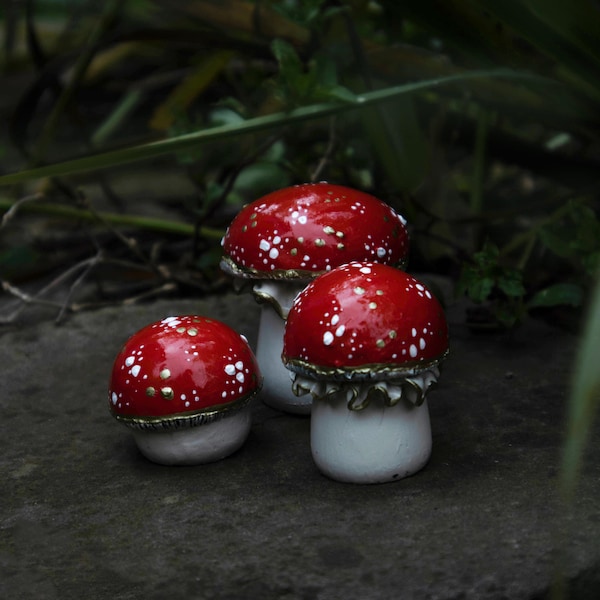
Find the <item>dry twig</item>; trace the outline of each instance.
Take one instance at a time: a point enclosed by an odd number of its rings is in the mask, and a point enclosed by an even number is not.
[[[3,228],[14,218],[21,207],[26,204],[42,200],[44,199],[44,195],[40,193],[37,193],[21,198],[17,201],[4,213],[0,222],[0,229]]]

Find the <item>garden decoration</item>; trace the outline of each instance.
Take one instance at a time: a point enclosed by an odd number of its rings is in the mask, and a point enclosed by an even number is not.
[[[294,298],[316,276],[353,260],[371,260],[398,266],[404,265],[408,251],[408,236],[405,220],[386,204],[373,196],[347,187],[323,182],[293,186],[275,191],[245,206],[230,225],[223,240],[222,269],[235,277],[238,282],[253,282],[253,294],[262,305],[256,354],[266,381],[261,396],[268,405],[291,413],[310,414],[311,397],[296,397],[291,390],[290,376],[281,362],[284,323]]]
[[[215,461],[230,455],[245,442],[251,426],[250,400],[260,390],[262,379],[256,359],[245,338],[220,321],[200,316],[172,316],[146,326],[136,333],[125,343],[114,362],[109,389],[109,407],[114,417],[131,429],[138,448],[150,460],[164,465],[197,464]]]
[[[448,353],[448,329],[442,307],[426,286],[404,272],[389,266],[370,262],[351,262],[315,279],[298,295],[289,313],[284,334],[283,362],[293,375],[293,392],[300,395],[309,394],[314,398],[311,420],[311,450],[315,463],[324,474],[339,481],[359,483],[377,483],[397,480],[420,470],[429,459],[432,444],[429,414],[426,396],[439,377],[439,366]]]

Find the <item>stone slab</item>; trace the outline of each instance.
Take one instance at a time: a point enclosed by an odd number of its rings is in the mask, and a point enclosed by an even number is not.
[[[556,491],[557,466],[563,437],[566,394],[576,343],[574,337],[533,321],[511,336],[475,336],[466,331],[460,310],[449,310],[453,350],[430,401],[434,452],[428,466],[415,476],[390,484],[363,486],[336,483],[320,474],[310,459],[308,418],[281,414],[256,401],[251,433],[245,447],[224,461],[197,467],[165,467],[150,463],[139,454],[128,431],[109,416],[106,389],[112,361],[124,340],[145,324],[171,314],[197,313],[222,319],[255,342],[258,308],[249,297],[227,295],[194,301],[164,300],[146,305],[109,308],[75,315],[59,328],[49,320],[5,331],[0,340],[1,389],[0,394],[0,598],[37,599],[256,599],[429,599],[434,600],[540,599],[548,597],[557,549],[574,598],[600,598],[600,470],[598,437],[593,437],[572,511],[561,508]]]

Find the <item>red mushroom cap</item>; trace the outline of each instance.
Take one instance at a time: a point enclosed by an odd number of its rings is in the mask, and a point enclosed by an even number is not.
[[[343,186],[326,183],[315,183],[288,187],[268,194],[243,208],[230,225],[223,240],[223,269],[241,277],[259,279],[311,278],[342,264],[355,260],[368,260],[395,265],[405,264],[408,248],[408,235],[404,219],[385,203],[371,195]]]
[[[226,325],[216,320],[199,316],[172,316],[148,325],[133,335],[123,346],[114,362],[109,389],[109,404],[112,414],[119,420],[133,427],[154,429],[195,425],[214,420],[230,410],[243,407],[261,387],[262,379],[256,359],[245,338]]]
[[[299,294],[288,316],[284,336],[283,359],[288,369],[322,379],[376,379],[415,374],[439,363],[448,352],[448,328],[442,307],[425,285],[401,270],[382,264],[366,262],[355,262],[339,267],[315,279]]]

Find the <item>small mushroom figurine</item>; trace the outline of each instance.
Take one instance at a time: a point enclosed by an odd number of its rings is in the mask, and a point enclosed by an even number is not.
[[[245,442],[251,426],[250,401],[262,386],[262,378],[254,355],[245,338],[220,321],[202,316],[187,315],[168,317],[142,328],[125,343],[114,361],[108,394],[110,411],[116,419],[130,428],[138,448],[151,461],[165,465],[198,464],[215,461],[230,455]]]
[[[357,483],[377,483],[397,480],[420,470],[429,459],[432,442],[426,394],[439,377],[439,365],[448,353],[448,330],[442,307],[425,285],[399,269],[371,262],[351,262],[315,279],[297,297],[289,313],[284,333],[283,362],[293,374],[293,391],[298,394],[311,394],[314,400],[311,419],[311,450],[315,463],[324,474],[336,480]]]
[[[292,393],[289,375],[281,362],[281,355],[284,323],[294,298],[314,277],[353,260],[369,260],[400,266],[405,263],[408,251],[408,236],[405,220],[388,205],[371,195],[348,187],[323,182],[293,186],[270,193],[244,207],[230,225],[223,240],[222,269],[240,280],[254,282],[253,292],[262,305],[257,346],[257,358],[266,379],[261,395],[264,401],[272,407],[296,414],[310,414],[311,397],[299,398]]]

